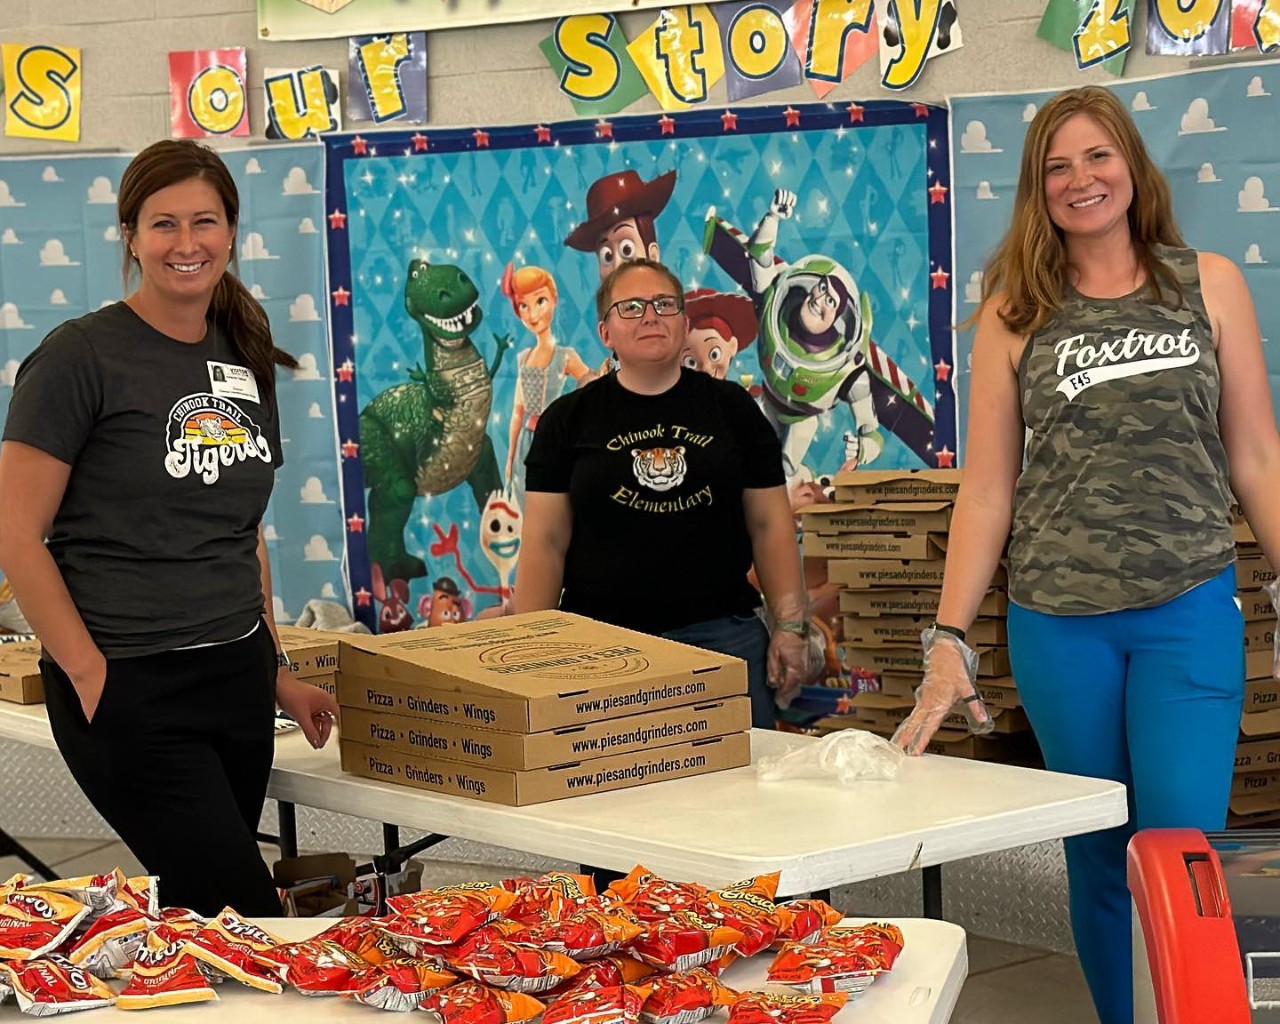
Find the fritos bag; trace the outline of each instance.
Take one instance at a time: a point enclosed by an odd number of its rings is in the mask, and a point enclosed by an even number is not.
[[[72,948],[68,955],[69,961],[101,979],[105,980],[122,976],[132,962],[136,953],[142,948],[153,920],[132,907],[122,905],[118,909],[98,917]]]
[[[75,929],[90,912],[90,908],[78,900],[57,891],[15,887],[0,897],[0,959],[21,960],[35,959],[57,948],[72,935]]]
[[[196,959],[191,956],[187,939],[181,934],[162,926],[146,936],[144,946],[137,951],[129,981],[117,999],[117,1006],[124,1010],[138,1010],[216,1000],[217,996]]]
[[[282,993],[282,986],[269,972],[256,961],[256,955],[283,944],[282,940],[246,920],[228,906],[205,927],[188,937],[191,955],[216,970],[252,988],[275,994]]]
[[[6,970],[20,1010],[24,1013],[35,1016],[44,1016],[104,1007],[112,1004],[116,997],[109,987],[102,981],[76,967],[64,958],[55,955],[18,962],[0,963],[0,970]]]

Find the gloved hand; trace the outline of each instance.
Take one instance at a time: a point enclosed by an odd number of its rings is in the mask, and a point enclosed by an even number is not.
[[[1280,680],[1280,577],[1267,585],[1265,589],[1278,616],[1277,626],[1273,633],[1273,678]]]
[[[924,679],[915,692],[915,708],[894,733],[891,741],[912,756],[922,753],[946,716],[959,704],[968,721],[970,732],[979,735],[992,732],[994,721],[976,689],[978,654],[956,636],[931,626],[921,633],[924,658]]]

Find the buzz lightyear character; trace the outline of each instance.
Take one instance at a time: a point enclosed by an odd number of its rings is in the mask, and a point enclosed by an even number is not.
[[[781,440],[787,478],[796,477],[817,430],[819,416],[843,400],[849,404],[856,430],[845,434],[845,469],[872,461],[883,451],[884,441],[872,399],[866,360],[872,320],[870,305],[845,268],[829,257],[811,254],[792,264],[774,259],[779,222],[793,216],[796,193],[781,189],[774,192],[769,209],[748,241],[750,291],[760,305],[760,360],[763,388],[763,408]]]
[[[775,251],[779,222],[793,216],[797,195],[781,188],[774,193],[768,210],[749,238],[708,209],[704,232],[704,251],[753,298],[759,312],[759,359],[762,375],[762,407],[781,439],[788,482],[808,476],[802,462],[818,429],[818,417],[844,401],[850,408],[855,428],[844,435],[844,470],[875,460],[884,449],[883,424],[931,466],[933,407],[894,362],[871,340],[872,313],[869,301],[845,268],[828,255],[808,255],[793,263],[782,260]]]

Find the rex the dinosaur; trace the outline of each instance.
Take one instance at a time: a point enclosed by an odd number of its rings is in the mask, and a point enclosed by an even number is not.
[[[423,363],[409,372],[410,382],[390,386],[375,397],[360,414],[360,440],[365,484],[368,489],[367,539],[370,561],[379,565],[385,580],[418,578],[427,574],[423,560],[407,552],[403,535],[416,497],[443,493],[467,481],[480,510],[491,493],[501,489],[501,476],[491,440],[486,432],[492,401],[492,381],[512,338],[494,335],[496,355],[490,367],[470,339],[483,320],[475,284],[461,268],[414,259],[409,264],[404,296],[406,312],[418,323],[422,335]]]

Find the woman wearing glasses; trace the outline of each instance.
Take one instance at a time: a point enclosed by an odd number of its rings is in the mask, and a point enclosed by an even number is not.
[[[681,281],[664,265],[643,258],[620,266],[603,282],[597,296],[600,336],[617,360],[618,370],[555,400],[540,418],[526,461],[526,497],[523,541],[514,597],[515,612],[556,608],[742,658],[748,663],[753,727],[773,727],[773,688],[790,691],[802,683],[807,653],[807,607],[777,436],[743,387],[681,366],[688,330]],[[773,636],[756,613],[761,597],[746,578],[754,562],[770,615]]]

